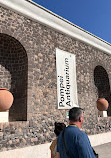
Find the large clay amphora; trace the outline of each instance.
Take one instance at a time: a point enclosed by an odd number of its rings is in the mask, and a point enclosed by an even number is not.
[[[5,88],[0,88],[0,111],[5,111],[9,110],[9,109],[11,106],[13,102],[13,96],[11,92],[10,92]]]
[[[104,98],[98,98],[97,103],[97,108],[99,111],[103,111],[107,110],[109,105],[107,100]]]

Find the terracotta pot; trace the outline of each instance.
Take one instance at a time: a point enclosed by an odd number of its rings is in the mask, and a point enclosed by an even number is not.
[[[9,110],[9,109],[11,106],[13,102],[13,97],[12,93],[8,91],[8,90],[4,88],[0,88],[0,111],[5,111]]]
[[[99,98],[97,101],[97,108],[99,111],[103,111],[107,110],[109,105],[107,100],[104,98]]]

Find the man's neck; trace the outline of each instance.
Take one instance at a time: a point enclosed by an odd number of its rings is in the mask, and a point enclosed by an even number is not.
[[[73,126],[77,126],[80,130],[81,129],[81,125],[80,122],[74,122],[70,121],[69,124],[69,125]]]

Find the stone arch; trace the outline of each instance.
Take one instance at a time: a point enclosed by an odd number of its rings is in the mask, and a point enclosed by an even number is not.
[[[99,65],[95,67],[94,72],[94,81],[96,88],[97,86],[98,94],[98,98],[102,98],[102,97],[106,99],[109,103],[109,107],[107,113],[108,111],[108,116],[111,116],[111,97],[110,84],[108,75],[107,71],[101,66]]]
[[[26,121],[27,119],[27,89],[28,71],[28,59],[26,51],[20,42],[13,37],[3,33],[0,33],[0,73],[0,87],[9,89],[12,93],[14,97],[14,101],[12,106],[9,111],[9,121]]]

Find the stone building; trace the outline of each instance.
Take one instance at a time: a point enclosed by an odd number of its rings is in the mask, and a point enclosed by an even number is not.
[[[110,95],[111,67],[111,45],[103,40],[86,31],[44,8],[35,3],[30,0],[0,0],[0,74],[0,87],[9,89],[12,93],[14,97],[14,101],[12,106],[8,112],[0,113],[0,117],[3,115],[9,118],[7,122],[0,122],[0,158],[10,157],[13,158],[16,152],[16,157],[24,157],[30,158],[33,152],[33,157],[38,155],[38,158],[50,157],[49,147],[50,143],[55,137],[53,130],[55,121],[59,121],[68,123],[66,116],[68,109],[58,109],[57,104],[57,81],[56,58],[56,53],[57,49],[67,52],[70,54],[75,55],[76,59],[76,78],[78,105],[85,109],[85,123],[83,129],[88,135],[93,145],[97,145],[111,141],[111,113],[110,106],[111,102]],[[109,106],[106,117],[100,117],[96,105],[96,101],[101,95],[108,100]]]

